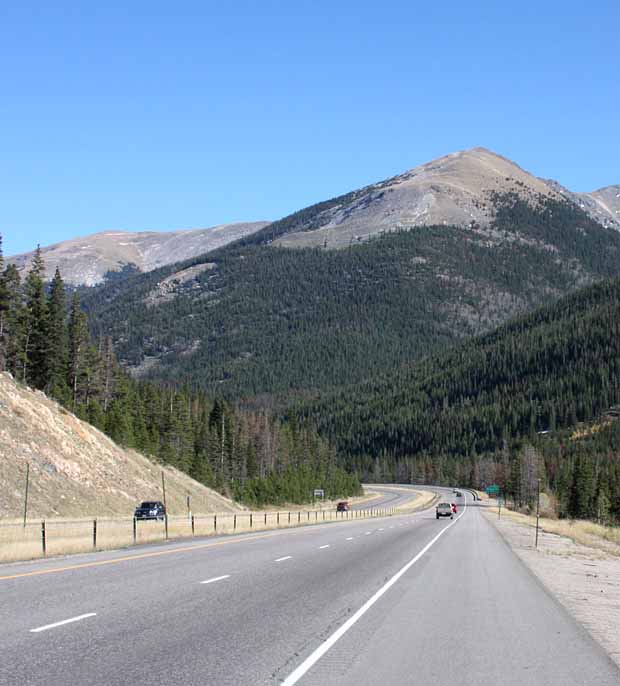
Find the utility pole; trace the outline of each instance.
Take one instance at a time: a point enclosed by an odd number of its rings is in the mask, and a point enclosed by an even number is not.
[[[168,540],[168,514],[166,498],[165,483],[165,475],[163,469],[161,473],[162,479],[162,485],[164,505],[165,515],[164,513],[165,536],[166,540]]]
[[[163,495],[164,507],[166,510],[166,515],[167,513],[166,493],[165,486],[165,475],[163,469],[161,473],[162,481],[162,489]]]
[[[26,469],[25,497],[24,503],[23,524],[24,528],[26,527],[27,513],[28,500],[29,480],[29,462],[27,462]]]
[[[536,530],[535,547],[538,548],[539,529],[540,507],[540,486],[541,480],[539,477],[537,480],[537,499],[536,522]]]

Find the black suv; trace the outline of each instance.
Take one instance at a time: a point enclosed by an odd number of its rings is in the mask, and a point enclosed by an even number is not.
[[[166,513],[165,508],[162,502],[158,501],[144,501],[135,510],[134,517],[137,519],[147,519],[164,520]]]

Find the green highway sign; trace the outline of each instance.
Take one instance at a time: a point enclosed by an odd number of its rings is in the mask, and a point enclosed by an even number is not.
[[[488,486],[485,490],[488,495],[498,494],[501,488],[497,485],[490,485],[492,486]]]

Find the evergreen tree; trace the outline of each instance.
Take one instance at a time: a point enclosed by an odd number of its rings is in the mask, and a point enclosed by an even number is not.
[[[25,366],[25,308],[23,302],[23,295],[19,273],[14,265],[8,264],[2,276],[3,289],[5,294],[5,308],[2,317],[2,335],[0,339],[0,370],[7,369],[17,378],[23,378],[23,370]]]
[[[81,311],[78,293],[74,293],[70,313],[68,334],[69,342],[68,369],[68,384],[70,389],[72,408],[75,409],[84,395],[88,376],[87,362],[90,343],[85,312]]]
[[[24,283],[26,300],[24,354],[25,361],[24,372],[24,380],[36,388],[43,390],[47,385],[49,377],[48,364],[48,346],[49,322],[48,317],[47,302],[44,285],[45,269],[40,246],[37,246],[32,262],[30,271],[27,276]]]
[[[48,380],[46,392],[60,401],[66,403],[71,397],[67,383],[68,369],[68,345],[66,299],[65,286],[57,267],[51,284],[48,302]]]
[[[568,514],[571,518],[578,519],[590,519],[594,513],[593,503],[595,484],[594,473],[591,459],[587,456],[583,455],[578,455],[573,473],[568,509]]]

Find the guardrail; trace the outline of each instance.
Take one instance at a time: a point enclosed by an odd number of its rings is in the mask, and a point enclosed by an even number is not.
[[[324,523],[391,516],[395,513],[394,509],[369,508],[358,510],[339,511],[333,510],[292,510],[288,511],[197,514],[178,516],[167,516],[160,520],[144,520],[133,517],[119,518],[91,518],[69,520],[53,518],[21,523],[0,523],[0,562],[6,562],[50,556],[117,548],[133,545],[167,540],[171,538],[186,538],[241,533],[260,530],[280,529]]]

